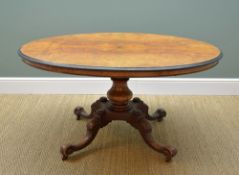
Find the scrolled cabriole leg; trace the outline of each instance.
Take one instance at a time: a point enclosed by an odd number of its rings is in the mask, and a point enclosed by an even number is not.
[[[177,153],[177,151],[174,147],[162,144],[155,141],[152,135],[152,128],[150,124],[147,120],[142,112],[139,109],[132,112],[132,116],[129,121],[126,121],[139,131],[146,144],[150,147],[156,151],[165,155],[166,159],[166,161],[170,161]]]
[[[66,160],[70,154],[71,154],[76,151],[80,150],[89,145],[94,139],[98,132],[99,128],[100,128],[96,118],[93,118],[87,125],[87,130],[85,138],[79,143],[74,145],[72,144],[65,145],[61,146],[60,151],[62,155],[62,160]]]
[[[92,109],[91,114],[90,114],[92,118],[87,124],[87,129],[85,138],[79,143],[77,144],[70,144],[61,146],[60,151],[62,155],[62,160],[66,160],[70,154],[71,154],[74,152],[82,149],[89,145],[94,139],[96,136],[100,128],[101,128],[107,125],[107,124],[112,121],[104,118],[106,106],[107,101],[108,102],[107,98],[103,97],[102,97],[94,103],[92,104],[91,109]]]

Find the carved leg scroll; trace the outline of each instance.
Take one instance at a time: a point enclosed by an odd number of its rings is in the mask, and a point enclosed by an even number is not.
[[[134,128],[138,129],[145,142],[154,150],[163,154],[166,156],[166,161],[170,161],[172,158],[172,157],[176,155],[177,151],[176,149],[170,146],[167,146],[163,144],[159,143],[156,142],[152,136],[152,128],[150,124],[147,120],[149,117],[148,111],[148,107],[143,101],[138,98],[134,98],[131,103],[132,107],[131,116],[127,122],[131,124]],[[159,116],[159,114],[156,115]]]
[[[88,122],[87,126],[87,130],[85,138],[79,143],[74,145],[72,144],[65,145],[61,146],[60,151],[62,155],[62,160],[66,160],[70,154],[71,154],[76,151],[80,150],[86,147],[87,146],[93,141],[97,134],[99,129],[107,125],[112,120],[108,120],[104,119],[105,111],[105,104],[107,101],[107,99],[103,97],[102,97],[94,103],[91,105],[92,111],[90,115],[92,116],[92,119]]]
[[[97,133],[99,129],[100,128],[96,118],[93,118],[87,125],[87,130],[86,135],[82,142],[78,143],[80,144],[70,145],[72,144],[67,145],[63,145],[60,150],[60,151],[62,155],[62,160],[66,160],[70,154],[71,154],[76,151],[80,150],[89,145],[94,139],[97,134]]]
[[[147,114],[146,119],[151,120],[153,120],[162,121],[165,116],[166,118],[166,111],[164,109],[161,108],[157,109],[152,115],[148,115]]]
[[[83,107],[79,106],[78,106],[74,109],[74,113],[76,116],[77,120],[81,120],[79,119],[84,118],[89,119],[93,117],[92,115],[95,109],[94,106],[95,108],[95,103],[93,103],[93,105],[91,107],[91,112],[92,113],[88,114]],[[98,102],[102,102],[104,103],[108,101],[109,100],[105,97],[101,97],[98,101],[97,99]]]
[[[176,149],[170,146],[167,146],[163,144],[159,143],[156,142],[152,136],[152,128],[149,122],[143,117],[138,120],[140,121],[133,122],[129,122],[134,128],[138,129],[141,135],[148,146],[149,146],[156,151],[161,153],[165,155],[166,157],[166,161],[170,161],[172,158],[172,157],[176,155],[177,151]]]
[[[87,113],[83,107],[79,106],[75,108],[74,111],[75,116],[76,114],[77,120],[80,120],[82,118],[92,118],[92,115],[88,114]]]
[[[164,109],[160,108],[158,109],[151,115],[148,114],[148,107],[140,98],[136,97],[132,99],[132,101],[134,105],[136,105],[138,109],[139,109],[145,114],[145,118],[148,120],[155,120],[162,121],[165,116],[166,118],[166,111]]]

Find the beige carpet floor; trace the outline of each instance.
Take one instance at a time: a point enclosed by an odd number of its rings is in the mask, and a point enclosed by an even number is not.
[[[152,122],[154,134],[155,138],[163,143],[170,144],[174,146],[178,149],[178,153],[171,163],[166,163],[163,156],[152,150],[145,144],[137,131],[124,122],[120,121],[115,121],[100,131],[93,143],[83,150],[73,155],[66,161],[62,163],[59,151],[60,145],[64,143],[76,143],[82,139],[85,133],[85,127],[87,120],[76,121],[73,111],[74,107],[80,104],[89,111],[91,103],[100,96],[84,95],[0,95],[0,175],[61,175],[65,174],[98,175],[174,175],[235,175],[239,174],[239,96],[140,96],[150,107],[150,112],[152,112],[160,105],[166,109],[168,114],[164,121],[160,123],[156,122]]]

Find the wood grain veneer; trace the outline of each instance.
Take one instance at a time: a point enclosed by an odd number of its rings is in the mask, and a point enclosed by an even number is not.
[[[115,76],[121,76],[119,71],[123,71],[125,77],[154,76],[165,74],[166,73],[159,73],[147,75],[142,74],[142,71],[155,72],[166,71],[173,71],[177,70],[178,74],[185,73],[185,71],[179,71],[181,69],[187,69],[186,73],[196,72],[193,68],[206,66],[210,64],[213,64],[219,60],[221,56],[220,50],[216,47],[210,44],[204,42],[191,39],[173,36],[153,34],[133,33],[95,33],[91,34],[83,34],[67,35],[51,37],[30,42],[22,46],[19,50],[20,56],[28,63],[37,67],[53,71],[54,67],[57,70],[61,69],[60,72],[65,72],[75,74],[97,75],[97,73],[90,72],[100,70],[107,71],[107,76],[112,77],[111,74]],[[168,72],[168,76],[173,73]]]

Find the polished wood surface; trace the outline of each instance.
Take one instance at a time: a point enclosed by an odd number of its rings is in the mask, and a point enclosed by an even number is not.
[[[218,48],[210,44],[204,42],[191,39],[173,36],[153,34],[133,33],[95,33],[91,34],[83,34],[67,35],[51,37],[30,42],[24,45],[19,49],[19,53],[25,62],[33,66],[47,70],[75,74],[79,74],[97,76],[102,76],[101,71],[106,71],[109,77],[122,77],[120,73],[124,72],[124,77],[136,77],[169,75],[189,73],[202,70],[207,69],[208,65],[214,65],[221,58],[221,53]],[[142,74],[142,72],[154,72],[154,74]],[[199,69],[196,67],[202,67]]]

